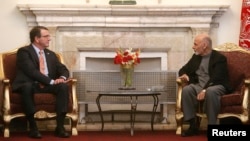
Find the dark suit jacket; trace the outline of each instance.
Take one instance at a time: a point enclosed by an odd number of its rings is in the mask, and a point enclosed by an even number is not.
[[[54,52],[48,49],[44,49],[44,53],[45,53],[48,70],[48,77],[42,74],[39,69],[39,61],[38,56],[31,44],[30,46],[21,47],[17,52],[17,73],[16,77],[13,82],[12,86],[14,90],[18,89],[21,85],[22,83],[29,82],[37,82],[41,83],[45,85],[50,85],[51,80],[54,79],[58,78],[61,76],[63,76],[67,78],[69,77],[69,71],[64,64],[61,63]]]
[[[227,62],[227,60],[225,56],[221,54],[217,51],[213,50],[210,57],[208,69],[210,79],[207,83],[204,88],[205,89],[210,86],[217,85],[223,85],[229,93],[233,89],[230,87],[229,80]],[[199,68],[202,58],[201,56],[197,55],[194,54],[191,58],[179,71],[179,75],[187,74],[189,77],[189,83],[198,83],[198,77],[196,74],[196,70]]]

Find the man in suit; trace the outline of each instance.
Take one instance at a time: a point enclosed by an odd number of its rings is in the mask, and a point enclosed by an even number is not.
[[[56,120],[57,125],[55,131],[56,136],[65,138],[69,137],[69,133],[66,132],[64,126],[64,120],[67,112],[68,106],[68,86],[66,83],[69,76],[69,71],[64,64],[59,61],[55,53],[48,49],[49,43],[51,39],[49,32],[47,28],[42,26],[37,26],[30,30],[30,38],[31,44],[27,46],[19,48],[17,55],[17,74],[15,79],[12,85],[14,91],[20,93],[26,116],[30,126],[29,136],[32,138],[41,138],[42,136],[38,130],[34,117],[35,110],[33,98],[33,93],[47,93],[47,92],[55,94],[56,98],[56,104],[55,106],[57,115]],[[41,56],[43,61],[38,61]],[[40,56],[40,51],[43,52]]]
[[[229,84],[229,79],[227,67],[227,60],[225,56],[216,51],[212,49],[212,40],[208,35],[204,33],[205,34],[200,34],[195,37],[193,47],[194,53],[190,60],[179,70],[179,78],[189,83],[183,88],[182,95],[182,107],[184,115],[184,121],[188,122],[190,125],[188,130],[182,133],[182,137],[192,136],[198,133],[198,128],[196,122],[196,112],[199,101],[204,101],[203,109],[207,116],[208,120],[208,124],[217,124],[217,116],[220,110],[220,97],[226,93],[231,91],[231,88]]]

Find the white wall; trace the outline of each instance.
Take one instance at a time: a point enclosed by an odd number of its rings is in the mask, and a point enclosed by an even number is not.
[[[17,4],[96,4],[108,4],[108,0],[45,0],[41,1],[35,0],[0,0],[1,2],[0,9],[1,7],[0,16],[1,21],[0,24],[0,32],[1,30],[0,39],[0,52],[8,51],[8,50],[16,48],[29,43],[28,27],[26,23],[25,17],[16,7]],[[242,0],[183,0],[174,0],[176,1],[170,0],[136,0],[138,5],[144,5],[148,4],[153,5],[157,5],[161,4],[168,5],[187,5],[187,3],[190,5],[204,5],[202,4],[211,5],[218,3],[228,5],[231,7],[219,18],[219,25],[217,37],[217,44],[221,44],[225,42],[232,42],[238,44],[240,25],[240,14],[241,10]]]
[[[0,20],[1,18],[0,27],[0,32],[1,30],[0,39],[0,52],[6,51],[23,45],[28,42],[28,28],[26,22],[25,17],[22,13],[18,12],[20,11],[16,8],[17,0],[0,0],[1,1],[0,8],[1,9],[0,14]]]

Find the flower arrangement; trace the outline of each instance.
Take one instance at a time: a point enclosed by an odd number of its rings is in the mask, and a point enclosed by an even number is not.
[[[123,84],[124,88],[122,89],[130,89],[130,88],[132,85],[133,76],[134,66],[135,65],[141,62],[139,57],[140,51],[140,49],[139,49],[134,52],[133,52],[132,48],[127,49],[123,50],[120,48],[116,50],[116,55],[114,59],[114,64],[120,64],[121,72],[123,80]]]
[[[140,61],[139,55],[140,53],[140,49],[137,49],[134,53],[132,48],[131,48],[123,50],[120,48],[116,50],[116,55],[114,59],[114,64],[127,65],[135,65],[141,62]]]

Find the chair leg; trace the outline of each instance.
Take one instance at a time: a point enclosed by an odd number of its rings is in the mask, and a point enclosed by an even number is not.
[[[176,132],[177,135],[181,135],[182,133],[183,128],[182,130],[183,124],[183,118],[179,118],[181,119],[176,119],[176,125],[177,123]]]
[[[76,115],[65,115],[70,118],[71,124],[71,132],[72,136],[77,136],[78,134],[77,126],[78,120],[78,116]]]
[[[4,137],[6,138],[10,137],[10,128],[9,130],[10,121],[4,121]]]

